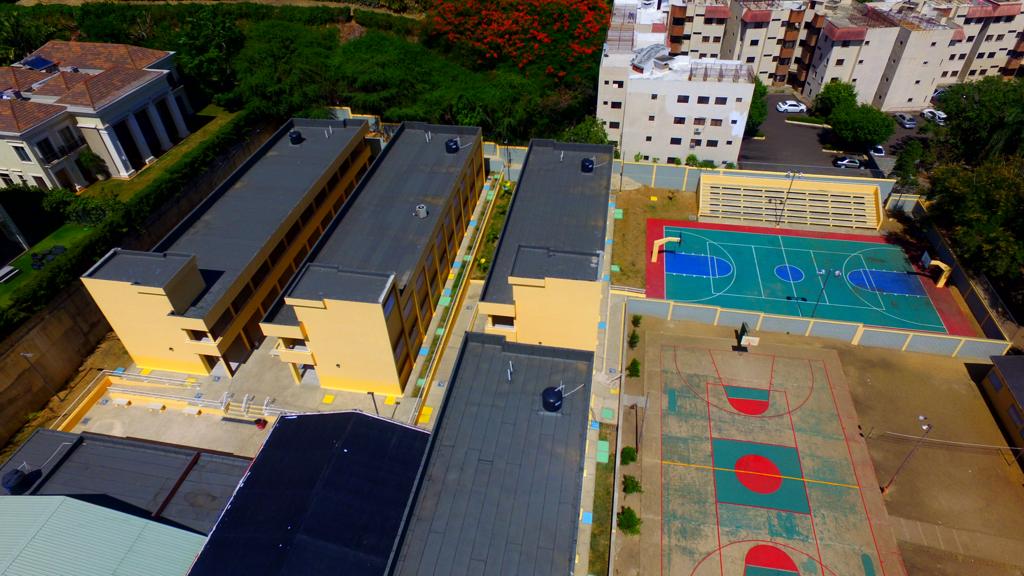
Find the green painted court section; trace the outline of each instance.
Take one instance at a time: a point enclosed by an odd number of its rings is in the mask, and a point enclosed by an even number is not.
[[[665,237],[678,237],[682,241],[667,243],[664,250],[664,286],[666,299],[677,301],[790,316],[854,322],[883,327],[948,333],[922,283],[922,279],[900,248],[886,243],[699,228],[665,226]]]

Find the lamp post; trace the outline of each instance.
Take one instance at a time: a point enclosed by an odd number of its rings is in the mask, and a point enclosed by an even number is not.
[[[826,290],[830,278],[834,277],[838,278],[842,275],[842,271],[837,269],[822,269],[817,271],[817,275],[825,277],[810,316],[811,318],[815,317],[816,310]]]
[[[780,203],[777,199],[771,202],[779,206],[776,211],[776,226],[780,226],[784,213],[784,211],[788,202],[788,198],[796,178],[804,175],[798,172],[787,172],[786,175],[789,179],[789,182],[783,198]]]
[[[909,461],[914,454],[921,445],[932,430],[933,426],[926,422],[928,418],[924,415],[919,415],[918,420],[920,423],[920,427],[923,431],[922,435],[916,441],[895,471],[890,479],[885,485],[880,488],[883,495],[888,494],[898,475]]]

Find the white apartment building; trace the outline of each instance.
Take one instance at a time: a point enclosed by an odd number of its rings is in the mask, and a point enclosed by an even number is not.
[[[129,177],[189,134],[185,117],[192,112],[174,69],[173,53],[126,45],[59,41],[53,40],[13,66],[0,68],[0,184],[25,183],[47,188],[59,186],[74,189],[87,185],[89,180],[77,159],[86,146],[100,157],[113,177]]]
[[[719,165],[737,162],[754,85],[751,67],[738,62],[713,59],[693,59],[688,56],[671,56],[664,45],[654,44],[630,53],[605,53],[601,68],[597,117],[605,123],[610,139],[617,144],[623,158],[674,163],[682,163],[691,153],[701,160],[710,160]]]

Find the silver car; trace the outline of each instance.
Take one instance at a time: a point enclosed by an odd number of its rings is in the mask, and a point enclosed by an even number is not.
[[[904,113],[898,113],[894,115],[894,117],[897,123],[901,126],[906,129],[912,129],[917,127],[916,119],[909,115]]]

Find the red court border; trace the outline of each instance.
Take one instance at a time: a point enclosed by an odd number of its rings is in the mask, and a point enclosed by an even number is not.
[[[666,226],[686,228],[714,230],[797,237],[852,241],[900,246],[879,235],[809,231],[768,227],[685,221],[662,219],[647,219],[646,238],[644,258],[645,262],[645,295],[649,298],[666,299],[664,259],[660,258],[655,262],[650,262],[650,256],[655,240],[665,237],[664,230]],[[976,337],[984,338],[985,335],[976,330],[948,289],[941,289],[922,277],[919,280],[948,334],[953,336]],[[938,332],[901,328],[897,330],[927,334],[942,334]],[[911,262],[915,269],[920,270],[919,264]],[[874,326],[883,329],[895,329],[887,326]]]

